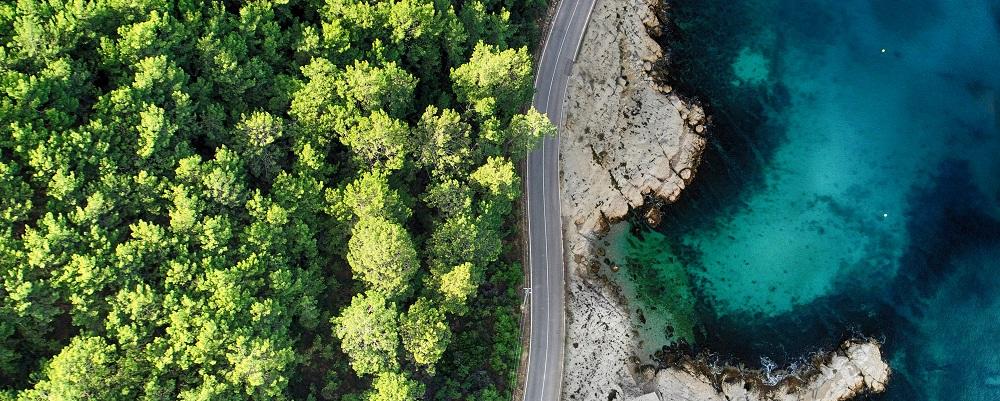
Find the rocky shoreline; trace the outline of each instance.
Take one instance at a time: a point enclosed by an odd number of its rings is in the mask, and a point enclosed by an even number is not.
[[[627,303],[616,283],[606,276],[612,268],[604,257],[605,237],[612,225],[635,213],[656,224],[660,206],[674,202],[695,176],[706,139],[708,119],[700,106],[686,101],[654,77],[655,65],[663,59],[664,51],[651,36],[660,34],[656,0],[597,0],[580,53],[569,78],[560,146],[562,179],[561,194],[567,269],[567,337],[563,398],[567,400],[730,400],[841,401],[863,392],[881,392],[890,375],[888,365],[884,362],[877,342],[847,342],[842,348],[815,360],[811,370],[797,371],[775,382],[772,372],[713,366],[693,357],[675,357],[656,369],[640,358],[641,340]]]
[[[880,342],[868,339],[846,340],[839,348],[831,352],[819,353],[806,363],[789,369],[778,369],[771,363],[765,370],[731,366],[717,364],[702,356],[694,357],[686,350],[673,351],[673,355],[666,355],[660,369],[649,366],[640,368],[641,375],[640,388],[647,393],[658,396],[653,400],[702,401],[760,400],[789,401],[836,401],[847,400],[860,394],[883,392],[888,383],[891,372],[882,357]]]

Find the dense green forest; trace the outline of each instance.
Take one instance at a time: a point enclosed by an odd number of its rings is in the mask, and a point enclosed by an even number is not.
[[[0,400],[499,400],[509,398],[519,350],[520,254],[512,240],[519,233],[513,211],[522,188],[515,166],[529,148],[554,130],[545,117],[528,108],[532,94],[532,60],[528,47],[537,35],[535,20],[544,12],[545,0],[15,0],[0,3]]]

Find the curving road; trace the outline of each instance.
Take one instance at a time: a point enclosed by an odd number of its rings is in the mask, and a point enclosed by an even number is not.
[[[526,180],[527,185],[526,198],[528,218],[528,238],[530,281],[530,333],[523,401],[554,401],[560,399],[563,374],[563,356],[565,343],[564,272],[559,190],[559,135],[553,138],[546,138],[538,148],[528,154]],[[580,46],[595,0],[562,0],[558,5],[543,47],[536,74],[533,104],[536,109],[549,117],[555,126],[561,129],[563,101],[571,68]]]

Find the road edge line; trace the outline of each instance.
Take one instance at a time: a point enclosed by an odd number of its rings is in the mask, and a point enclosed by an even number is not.
[[[593,0],[587,15],[583,29],[578,40],[577,48],[574,54],[573,61],[574,65],[577,60],[579,53],[582,48],[583,40],[588,29],[592,14],[598,0]]]

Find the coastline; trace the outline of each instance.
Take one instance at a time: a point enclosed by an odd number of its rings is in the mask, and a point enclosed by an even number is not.
[[[694,176],[705,139],[698,131],[705,132],[705,119],[700,107],[686,104],[668,88],[655,83],[650,73],[665,54],[648,32],[660,28],[650,3],[643,0],[598,1],[593,10],[586,34],[568,83],[560,150],[562,169],[562,207],[567,273],[567,336],[563,398],[579,400],[638,397],[642,392],[638,368],[640,361],[635,358],[640,339],[619,287],[604,275],[611,269],[602,259],[607,243],[604,238],[613,224],[625,219],[632,210],[674,201]]]
[[[890,373],[876,342],[846,342],[841,348],[816,358],[811,366],[774,382],[771,371],[715,366],[693,356],[661,358],[655,368],[649,346],[637,327],[640,311],[632,312],[618,282],[626,277],[610,277],[617,268],[607,259],[608,235],[614,225],[631,215],[640,216],[656,226],[660,208],[677,200],[684,188],[695,178],[710,121],[699,105],[687,102],[662,81],[655,67],[663,61],[664,51],[653,37],[661,35],[656,0],[598,0],[569,80],[565,105],[565,120],[561,131],[562,207],[567,275],[567,329],[563,400],[615,399],[676,400],[770,399],[811,401],[842,400],[863,392],[882,392]]]

